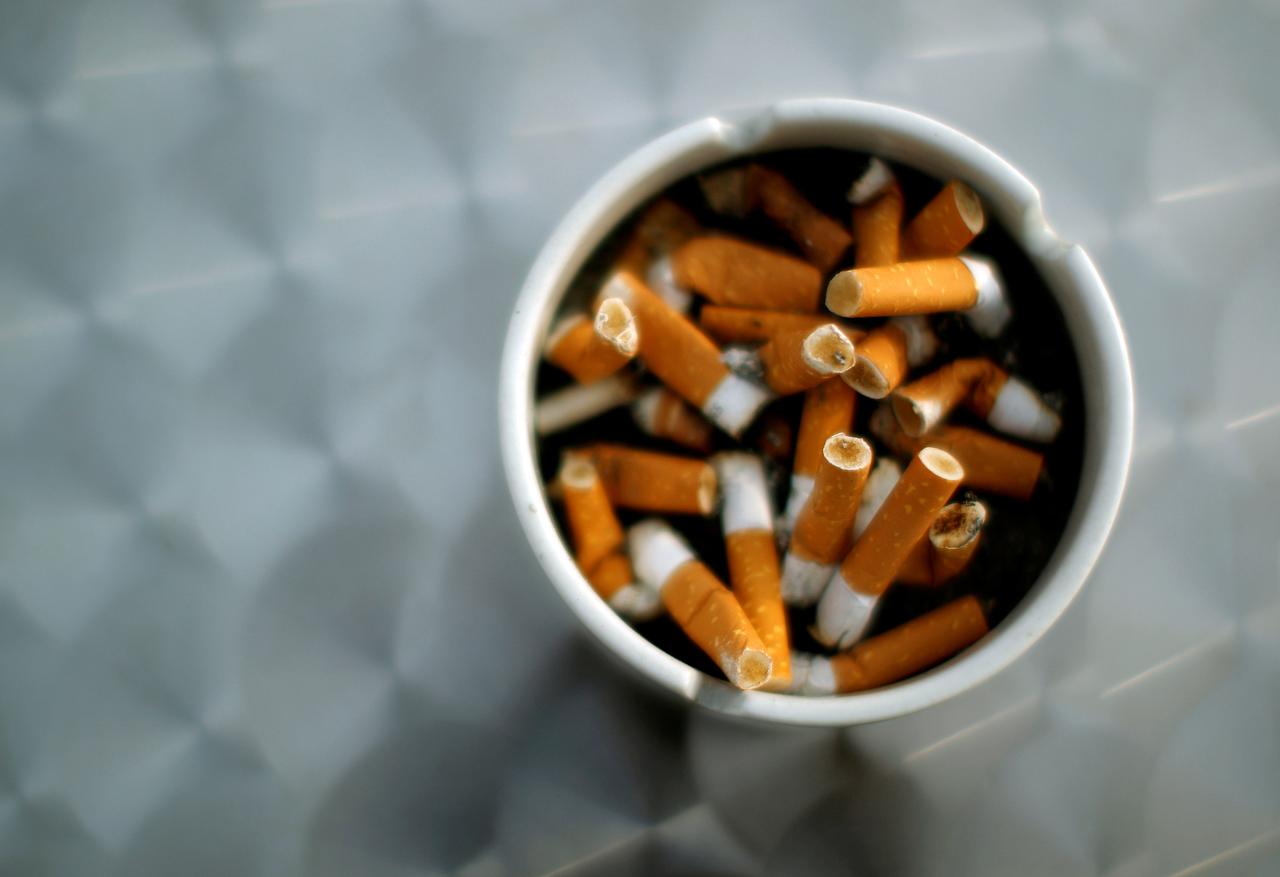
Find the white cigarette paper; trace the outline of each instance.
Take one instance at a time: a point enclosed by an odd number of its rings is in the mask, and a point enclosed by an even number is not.
[[[872,621],[880,599],[880,595],[869,595],[856,591],[838,569],[831,578],[818,603],[817,617],[814,629],[815,638],[839,651],[846,650],[858,642]]]
[[[812,696],[832,695],[836,693],[836,683],[830,659],[822,655],[793,651],[791,655],[792,681],[787,690],[791,693]]]
[[[880,195],[889,186],[894,182],[895,176],[893,172],[885,162],[878,158],[873,157],[869,161],[867,167],[863,173],[852,185],[846,197],[849,202],[857,206],[865,205]]]
[[[621,616],[637,622],[647,621],[657,617],[663,610],[660,593],[656,589],[639,582],[626,585],[613,594],[607,602]]]
[[[903,474],[901,465],[892,459],[882,457],[877,460],[867,479],[860,501],[858,510],[853,523],[852,532],[854,540],[861,536]]]
[[[1010,376],[1001,389],[987,418],[988,423],[997,430],[1016,437],[1043,443],[1053,442],[1061,428],[1061,416],[1049,407],[1038,392],[1019,378]]]
[[[977,292],[977,299],[974,305],[962,313],[975,332],[986,338],[994,338],[1004,330],[1012,316],[1002,281],[993,262],[983,257],[966,255],[960,257],[973,277]]]
[[[763,466],[759,458],[752,454],[743,452],[725,452],[714,456],[711,462],[716,472],[723,499],[722,518],[725,535],[745,530],[758,530],[773,531],[773,516],[772,505]]]
[[[564,430],[632,401],[639,392],[633,376],[616,374],[590,384],[574,384],[542,397],[536,404],[534,414],[534,430],[541,436]]]
[[[650,288],[654,292],[670,306],[681,313],[688,313],[694,298],[693,293],[680,285],[675,278],[669,255],[663,255],[649,266],[644,279]]]

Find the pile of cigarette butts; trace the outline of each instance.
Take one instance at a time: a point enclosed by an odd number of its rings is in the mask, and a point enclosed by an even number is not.
[[[588,310],[563,316],[548,332],[544,357],[575,381],[538,399],[534,428],[545,437],[629,404],[638,432],[687,448],[677,455],[617,444],[589,443],[564,450],[548,494],[560,502],[576,561],[585,579],[623,618],[642,622],[665,612],[738,688],[818,695],[863,691],[904,679],[960,653],[989,631],[982,603],[966,595],[875,636],[865,635],[888,588],[899,586],[937,588],[962,572],[977,550],[989,514],[978,494],[1029,499],[1039,482],[1045,456],[1033,447],[1054,441],[1062,416],[1037,390],[987,357],[934,362],[939,345],[928,315],[955,311],[979,338],[999,337],[1013,318],[1001,277],[991,260],[964,251],[985,226],[984,206],[971,188],[953,179],[905,224],[903,190],[889,165],[873,157],[847,193],[853,213],[849,227],[816,208],[784,175],[756,162],[699,177],[702,196],[715,216],[761,218],[795,243],[795,253],[718,232],[669,199],[659,198],[641,214]],[[768,427],[749,448],[740,439],[771,401],[790,394],[805,394],[793,444],[786,506],[776,514],[766,474]],[[729,587],[721,581],[668,519],[718,514],[722,518]],[[829,654],[793,650],[787,607],[814,607],[809,633]],[[868,439],[851,434],[857,396],[879,401],[868,430],[884,451],[878,458]],[[950,424],[948,416],[964,407],[990,430]],[[652,515],[623,530],[615,508]]]

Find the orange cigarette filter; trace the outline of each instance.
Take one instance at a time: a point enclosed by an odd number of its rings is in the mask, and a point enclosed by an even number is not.
[[[899,261],[901,227],[904,208],[903,193],[896,181],[891,181],[882,194],[868,204],[854,207],[852,215],[852,223],[857,244],[854,264],[859,268],[892,265]]]
[[[582,314],[575,314],[565,318],[549,335],[546,351],[548,361],[568,372],[580,383],[591,383],[616,372],[630,361],[638,349],[638,337],[633,316],[626,304],[615,298],[602,301],[593,320]]]
[[[764,644],[737,599],[693,553],[685,540],[660,519],[648,519],[633,526],[628,533],[630,552],[637,575],[643,583],[660,591],[663,603],[671,617],[684,631],[721,669],[732,684],[743,689],[757,688],[767,683],[772,675],[772,661]]]
[[[624,589],[633,584],[633,575],[630,562],[625,553],[615,552],[602,559],[591,572],[586,574],[588,581],[596,591],[600,597],[608,601]]]
[[[758,354],[768,386],[777,395],[787,395],[807,390],[847,370],[853,365],[855,352],[854,343],[833,323],[828,323],[812,330],[799,329],[780,333],[759,349]]]
[[[749,453],[730,452],[717,455],[713,460],[724,498],[722,514],[730,581],[733,592],[770,655],[773,668],[769,688],[784,687],[790,682],[790,648],[785,610],[780,591],[780,577],[776,543],[773,532],[773,510],[763,468],[760,459]]]
[[[760,207],[768,218],[787,233],[809,260],[824,273],[830,271],[853,242],[853,237],[839,222],[818,210],[781,174],[759,165],[752,165],[748,171],[748,185],[754,185]]]
[[[911,548],[925,533],[939,512],[959,486],[964,470],[952,456],[936,448],[926,447],[916,455],[873,520],[841,565],[841,575],[849,585],[864,594],[880,595],[889,587],[898,568]]]
[[[616,267],[620,270],[628,270],[640,277],[644,277],[652,263],[704,230],[693,215],[666,197],[656,201],[641,215],[627,244],[620,256]]]
[[[814,477],[823,463],[825,442],[833,435],[850,431],[855,414],[856,394],[840,380],[829,379],[807,391],[802,411],[793,467],[793,473]]]
[[[937,427],[960,402],[997,429],[1023,439],[1044,442],[1053,441],[1061,427],[1061,418],[1031,386],[1009,374],[989,359],[974,358],[957,360],[895,391],[893,398],[894,410],[904,431],[911,435],[922,435]]]
[[[735,375],[722,363],[719,348],[686,317],[662,300],[629,272],[617,272],[607,281],[597,298],[619,297],[634,312],[640,337],[639,356],[653,373],[669,388],[698,408],[725,431],[736,436],[746,427],[770,397],[766,391]]]
[[[872,449],[864,439],[837,432],[825,442],[823,463],[816,476],[812,490],[795,523],[783,569],[783,598],[789,605],[808,606],[817,601],[831,577],[835,564],[850,550],[851,526],[858,509],[873,457]]]
[[[825,590],[819,605],[815,635],[825,645],[846,648],[857,640],[870,622],[879,598],[889,587],[915,544],[922,538],[938,513],[955,491],[963,477],[963,468],[950,454],[933,447],[926,447],[917,454],[862,535],[856,542]]]
[[[699,315],[699,322],[704,331],[713,338],[724,343],[768,341],[781,332],[805,329],[811,330],[833,321],[829,314],[805,313],[731,307],[707,304],[703,306]],[[846,323],[837,323],[845,334],[856,342],[863,332]]]
[[[670,265],[670,253],[681,244],[703,232],[702,227],[690,213],[665,197],[655,202],[641,215],[627,244],[615,265],[616,269],[629,271],[646,282],[657,295],[678,311],[687,312],[692,302],[692,294],[675,282]]]
[[[856,393],[839,379],[831,378],[806,392],[797,438],[787,502],[780,528],[789,533],[812,490],[815,476],[823,462],[823,451],[826,441],[833,435],[850,431],[855,413]]]
[[[709,206],[718,213],[741,218],[759,210],[790,237],[805,255],[806,259],[825,272],[830,270],[852,243],[852,236],[839,222],[818,210],[782,174],[757,164],[732,168],[702,176],[699,182]]]
[[[594,463],[609,500],[617,507],[674,514],[709,515],[714,509],[717,487],[715,472],[706,461],[610,444],[596,444],[587,452]]]
[[[633,418],[642,431],[651,436],[667,440],[705,454],[712,446],[712,425],[674,393],[665,387],[653,387],[640,395],[632,405]]]
[[[892,319],[858,340],[854,366],[842,375],[843,380],[860,393],[871,398],[883,398],[900,385],[911,368],[926,362],[937,351],[937,340],[925,316],[912,315]]]
[[[827,286],[826,305],[832,312],[845,317],[889,316],[963,310],[973,307],[978,302],[978,287],[968,266],[960,258],[947,258],[845,270],[834,275]]]
[[[830,658],[836,691],[843,693],[868,690],[895,682],[949,659],[985,636],[990,629],[977,598],[965,596],[856,645],[852,649]]]
[[[985,217],[981,201],[969,186],[957,180],[952,180],[908,223],[902,234],[902,254],[905,259],[924,259],[941,258],[959,255],[985,227]]]
[[[995,398],[1008,379],[1008,374],[991,360],[984,358],[965,358],[952,361],[933,372],[897,389],[892,396],[893,409],[903,430],[910,436],[921,436],[943,422],[958,405],[972,398],[974,409],[984,414],[991,410]]]
[[[714,304],[750,308],[814,312],[818,310],[822,294],[822,274],[812,265],[788,254],[736,238],[725,236],[702,236],[689,241],[672,253],[672,267],[676,282],[703,295]]]
[[[1044,454],[972,428],[957,426],[944,426],[927,437],[927,441],[932,445],[946,450],[962,462],[966,474],[964,483],[976,490],[989,492],[1022,500],[1030,498],[1039,482],[1044,463]]]
[[[918,587],[941,587],[967,568],[978,546],[987,515],[985,505],[975,500],[968,500],[946,505],[935,519],[924,539],[917,543],[900,570],[896,579],[896,583]]]
[[[615,553],[625,542],[623,530],[616,516],[596,467],[589,456],[578,453],[569,453],[564,455],[558,477],[577,564],[584,574],[590,575],[604,559]],[[607,599],[612,594],[600,594]]]
[[[871,431],[896,454],[913,454],[926,445],[937,447],[954,456],[964,469],[963,485],[973,489],[1025,501],[1031,497],[1039,481],[1044,464],[1044,454],[970,427],[943,425],[924,437],[914,438],[906,435],[889,406],[885,405],[875,412],[871,421]]]
[[[823,461],[816,476],[813,490],[798,519],[792,534],[790,551],[805,560],[826,564],[835,564],[850,550],[851,527],[872,462],[873,453],[869,444],[861,438],[837,432],[824,444]]]

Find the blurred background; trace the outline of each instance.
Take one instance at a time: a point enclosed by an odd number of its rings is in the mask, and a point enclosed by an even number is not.
[[[334,875],[855,874],[1270,875],[1280,871],[1280,295],[1279,4],[1272,2],[725,3],[423,0],[1,0],[0,22],[0,875]],[[695,117],[790,96],[858,96],[922,110],[983,140],[1038,182],[1055,228],[1088,248],[1112,289],[1130,337],[1138,395],[1137,447],[1127,500],[1110,546],[1082,599],[1030,656],[980,689],[914,717],[845,732],[751,729],[683,710],[632,685],[588,644],[536,565],[511,511],[496,448],[496,373],[507,316],[529,262],[559,217],[598,175],[642,142]]]

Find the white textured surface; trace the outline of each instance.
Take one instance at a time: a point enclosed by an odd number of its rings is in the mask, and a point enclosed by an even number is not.
[[[352,0],[11,2],[0,5],[0,520],[0,874],[249,874],[829,874],[844,871],[925,874],[1266,875],[1280,870],[1280,551],[1277,530],[1280,430],[1276,217],[1280,209],[1280,105],[1275,96],[1280,16],[1273,4],[980,2],[816,5]],[[649,137],[697,115],[807,93],[895,101],[958,125],[1008,157],[1040,185],[1054,228],[1087,246],[1114,292],[1134,351],[1140,422],[1134,475],[1117,532],[1085,596],[1028,658],[976,691],[921,714],[844,733],[748,729],[650,699],[587,647],[537,568],[509,508],[494,443],[495,355],[522,272],[561,212],[602,170]]]
[[[728,452],[719,454],[712,458],[722,499],[721,517],[723,530],[726,535],[745,530],[773,530],[773,513],[771,497],[766,481],[763,465],[759,457],[753,454],[740,452]]]

